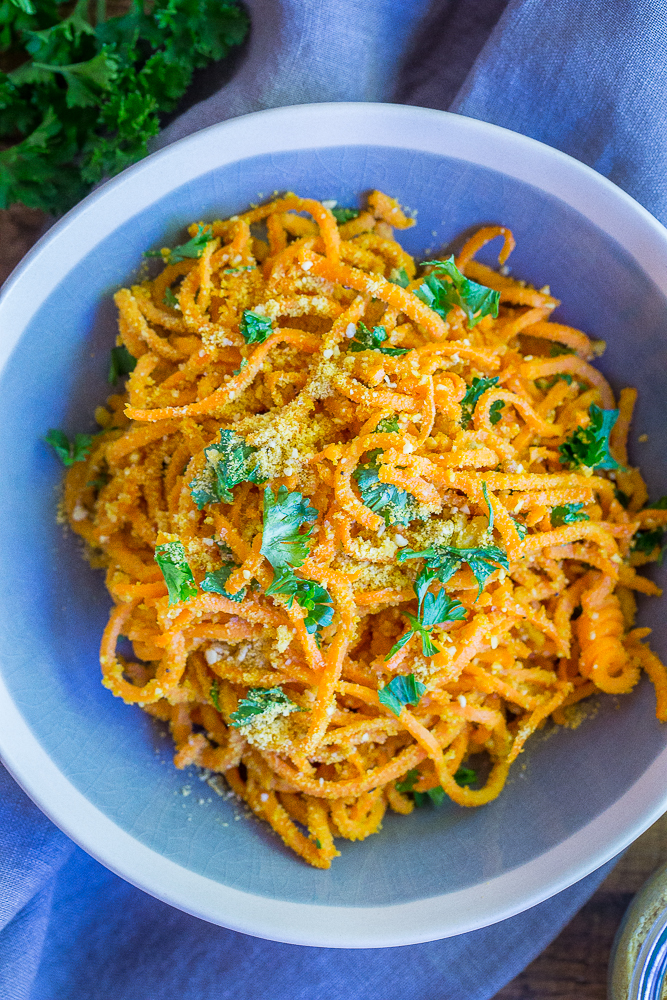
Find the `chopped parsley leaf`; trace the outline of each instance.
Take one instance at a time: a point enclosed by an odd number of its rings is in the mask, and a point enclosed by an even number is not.
[[[219,700],[219,681],[216,677],[212,683],[209,693],[209,695],[213,703],[215,708],[220,712],[221,710]]]
[[[413,792],[415,804],[419,809],[430,804],[436,806],[440,806],[444,801],[446,796],[444,791],[441,786],[437,786],[424,792]]]
[[[504,400],[496,399],[491,405],[489,409],[489,417],[491,425],[496,425],[500,420],[502,416],[501,410],[504,408],[505,404]]]
[[[645,509],[659,510],[663,510],[667,509],[667,496],[663,496],[656,501],[656,502],[645,505]]]
[[[382,450],[375,449],[368,453],[368,460],[357,467],[352,474],[358,485],[363,503],[373,511],[383,517],[387,526],[394,524],[407,524],[419,516],[419,508],[416,499],[406,491],[401,488],[389,483],[379,481],[379,464],[376,459]]]
[[[162,573],[168,588],[169,598],[169,605],[179,603],[197,595],[197,589],[192,572],[188,563],[184,547],[180,541],[174,541],[168,543],[157,545],[155,551],[155,559]]]
[[[477,773],[474,769],[466,767],[461,767],[454,773],[454,779],[459,786],[463,787],[477,781],[478,777]]]
[[[441,806],[446,797],[446,794],[441,786],[437,786],[423,793],[419,792],[413,792],[414,801],[416,806],[420,808],[430,804],[437,806]],[[473,769],[465,767],[460,767],[454,775],[454,779],[459,786],[463,787],[477,781],[477,772]]]
[[[201,511],[207,504],[233,502],[232,488],[242,482],[261,483],[262,479],[252,459],[256,449],[246,444],[244,439],[230,429],[220,429],[220,443],[215,443],[205,448],[206,463],[202,472],[189,483],[192,498]]]
[[[633,537],[632,546],[632,550],[646,555],[651,555],[657,547],[662,547],[665,531],[665,527],[660,527],[653,529],[645,529],[637,531]],[[662,552],[659,561],[662,562]]]
[[[461,424],[464,429],[468,428],[472,420],[477,403],[481,396],[487,391],[497,385],[498,381],[498,377],[487,378],[485,377],[480,378],[475,376],[472,381],[460,403],[461,409]],[[502,404],[502,401],[496,401]]]
[[[331,211],[339,226],[340,225],[358,217],[361,212],[357,209],[340,206],[336,206],[331,209]]]
[[[402,612],[411,624],[409,628],[399,639],[384,660],[389,660],[398,650],[405,646],[413,635],[420,635],[422,642],[422,652],[425,657],[434,656],[438,651],[438,647],[432,642],[431,634],[433,627],[453,621],[459,621],[465,619],[467,615],[466,609],[458,600],[450,598],[442,588],[436,595],[427,590],[430,583],[437,575],[436,571],[425,568],[415,581],[415,589],[419,603],[418,616],[416,617],[409,612]]]
[[[399,433],[400,429],[399,425],[398,416],[394,414],[394,415],[386,417],[380,420],[375,430],[375,433]]]
[[[286,606],[291,609],[294,599],[308,613],[304,619],[305,630],[311,634],[331,624],[334,614],[331,596],[325,588],[314,581],[298,577],[289,569],[283,569],[280,573],[276,573],[273,581],[264,593],[268,595],[280,594],[290,596]]]
[[[110,352],[110,364],[108,376],[108,381],[110,385],[115,385],[120,377],[128,375],[135,369],[138,360],[130,353],[125,345],[120,345],[112,348]]]
[[[615,497],[622,506],[627,509],[629,505],[631,498],[630,496],[618,488],[616,487],[614,490]]]
[[[466,314],[469,327],[473,327],[486,315],[497,317],[500,297],[500,293],[466,278],[456,266],[453,255],[445,261],[434,260],[422,262],[422,266],[433,266],[433,271],[414,292],[423,302],[444,319],[453,306],[460,306]],[[440,276],[447,276],[450,280],[440,280]]]
[[[164,249],[144,252],[143,257],[157,257],[162,258],[165,264],[175,264],[187,259],[197,259],[201,257],[208,243],[214,238],[210,229],[199,224],[197,233],[187,242],[172,249]]]
[[[404,267],[394,268],[390,271],[389,279],[390,282],[399,286],[405,288],[409,285],[410,281],[409,275]]]
[[[514,527],[519,537],[523,542],[527,534],[528,530],[525,524],[521,521],[514,517],[510,516]]]
[[[273,331],[272,321],[269,317],[261,315],[250,310],[246,309],[243,313],[240,327],[240,331],[247,344],[255,343],[260,344],[266,341]]]
[[[181,312],[181,308],[178,300],[176,296],[170,287],[168,287],[165,292],[163,299],[164,303],[173,309]]]
[[[400,356],[408,353],[409,349],[405,348],[394,348],[381,346],[387,339],[388,335],[384,327],[380,325],[373,328],[373,330],[369,330],[363,322],[358,322],[354,339],[349,342],[349,350],[355,353],[368,350],[377,350],[386,355],[391,356]]]
[[[589,515],[582,513],[583,503],[570,503],[553,507],[551,513],[551,521],[552,527],[557,527],[565,525],[570,525],[578,522],[590,520]]]
[[[217,570],[207,573],[200,585],[202,590],[211,593],[216,593],[221,595],[232,601],[240,603],[244,599],[246,592],[246,588],[242,588],[236,594],[231,594],[225,589],[225,585],[232,573],[237,567],[234,565],[227,563]]]
[[[269,486],[264,490],[264,503],[263,534],[261,551],[276,571],[300,567],[309,555],[308,539],[312,533],[312,526],[304,534],[299,530],[307,524],[311,525],[317,520],[318,512],[299,492],[289,492],[285,486],[281,486],[275,495]]]
[[[52,447],[64,465],[69,468],[76,462],[85,460],[90,450],[94,435],[76,433],[71,441],[63,431],[56,429],[50,429],[45,437],[46,442]]]
[[[250,725],[260,717],[265,715],[269,718],[291,714],[293,712],[303,710],[286,695],[279,686],[271,689],[255,688],[250,688],[245,698],[239,701],[238,708],[231,716],[231,724],[236,728],[241,728]]]
[[[550,353],[551,358],[564,355],[574,355],[576,352],[571,348],[559,343],[555,342],[551,344]]]
[[[434,545],[420,551],[404,549],[399,552],[397,557],[399,564],[409,559],[421,558],[425,559],[426,568],[433,571],[434,575],[444,586],[464,562],[468,564],[477,581],[479,588],[477,598],[482,592],[486,581],[499,566],[509,571],[509,563],[507,555],[501,548],[493,545],[483,548],[460,548],[442,545]]]
[[[396,790],[402,793],[406,793],[412,791],[419,778],[419,771],[416,769],[410,769],[400,781],[396,782]]]
[[[587,428],[578,427],[559,447],[560,459],[562,464],[572,469],[582,467],[597,469],[618,469],[620,464],[611,456],[609,449],[609,439],[610,433],[618,417],[618,410],[603,410],[592,403],[589,409],[590,422]]]
[[[417,705],[421,697],[426,692],[426,686],[415,678],[413,674],[396,676],[383,688],[378,691],[379,701],[398,716],[405,705]]]

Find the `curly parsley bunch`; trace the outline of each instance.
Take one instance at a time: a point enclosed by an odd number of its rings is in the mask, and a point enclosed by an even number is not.
[[[219,0],[153,0],[148,13],[140,0],[134,0],[127,15],[105,19],[105,0],[97,0],[95,23],[90,23],[88,0],[78,0],[74,8],[56,0],[0,0],[0,209],[17,202],[53,213],[65,212],[105,176],[112,176],[147,154],[147,141],[159,132],[160,115],[172,111],[190,83],[194,70],[226,56],[232,47],[241,43],[248,31],[248,16],[236,3]]]

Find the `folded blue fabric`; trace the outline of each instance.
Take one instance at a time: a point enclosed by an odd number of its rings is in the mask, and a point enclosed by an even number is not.
[[[387,1000],[481,1000],[489,997],[521,970],[551,939],[588,898],[609,871],[609,865],[549,901],[503,923],[460,937],[406,948],[340,951],[284,945],[253,938],[205,923],[156,900],[118,878],[80,850],[41,814],[0,766],[0,997],[4,1000],[365,1000],[372,995]]]
[[[667,31],[664,4],[647,0],[552,0],[548,5],[534,0],[370,0],[246,0],[254,23],[248,48],[234,78],[209,99],[194,106],[164,130],[157,144],[162,146],[202,127],[243,113],[279,105],[338,100],[390,100],[452,110],[511,128],[565,150],[612,178],[660,218],[667,222],[667,67],[663,58]],[[0,767],[0,996],[5,1000],[235,1000],[362,999],[373,993],[387,1000],[487,1000],[547,944],[602,881],[609,866],[534,909],[495,926],[454,939],[389,951],[336,951],[288,946],[257,940],[200,922],[142,893],[110,873],[78,849],[42,815]]]

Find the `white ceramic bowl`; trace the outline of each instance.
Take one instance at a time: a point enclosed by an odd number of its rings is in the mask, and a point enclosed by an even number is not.
[[[196,777],[172,769],[167,744],[147,716],[115,699],[99,685],[98,645],[109,604],[101,578],[82,561],[77,544],[53,519],[61,471],[41,439],[48,427],[88,430],[94,406],[104,399],[108,353],[115,332],[110,292],[130,278],[145,248],[169,244],[189,221],[233,214],[279,188],[353,205],[363,191],[378,186],[418,211],[418,225],[400,238],[414,254],[439,249],[471,227],[490,222],[508,224],[518,237],[512,272],[539,287],[548,282],[563,304],[559,316],[610,343],[602,365],[614,385],[635,384],[641,391],[635,433],[650,433],[639,453],[654,497],[666,491],[667,233],[643,208],[591,169],[535,141],[484,123],[434,111],[389,105],[336,104],[294,107],[259,113],[210,128],[149,157],[91,195],[53,228],[9,280],[0,299],[0,470],[0,752],[8,768],[40,807],[82,847],[120,875],[154,895],[198,916],[250,934],[293,943],[342,947],[377,947],[422,942],[475,929],[526,909],[589,873],[628,845],[667,808],[667,730],[655,722],[653,692],[646,682],[628,699],[603,699],[599,713],[575,731],[535,738],[499,801],[473,812],[452,805],[386,819],[383,832],[361,844],[342,843],[342,855],[327,873],[305,867],[261,823],[234,819],[234,805],[212,796]],[[654,648],[667,653],[664,603],[653,600],[642,606],[642,621],[655,627]]]

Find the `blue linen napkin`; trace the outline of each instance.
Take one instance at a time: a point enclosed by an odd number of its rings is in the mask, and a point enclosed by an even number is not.
[[[645,0],[457,0],[246,0],[254,25],[245,56],[231,82],[175,120],[156,143],[162,146],[204,126],[247,112],[280,105],[333,100],[389,100],[451,110],[504,125],[567,151],[616,181],[663,221],[667,221],[667,87],[665,3]],[[540,952],[600,884],[609,865],[539,907],[490,928],[445,941],[390,950],[331,951],[265,942],[209,925],[155,900],[122,881],[79,850],[39,812],[0,767],[0,997],[4,1000],[181,1000],[355,1000],[372,995],[391,1000],[487,1000]]]

